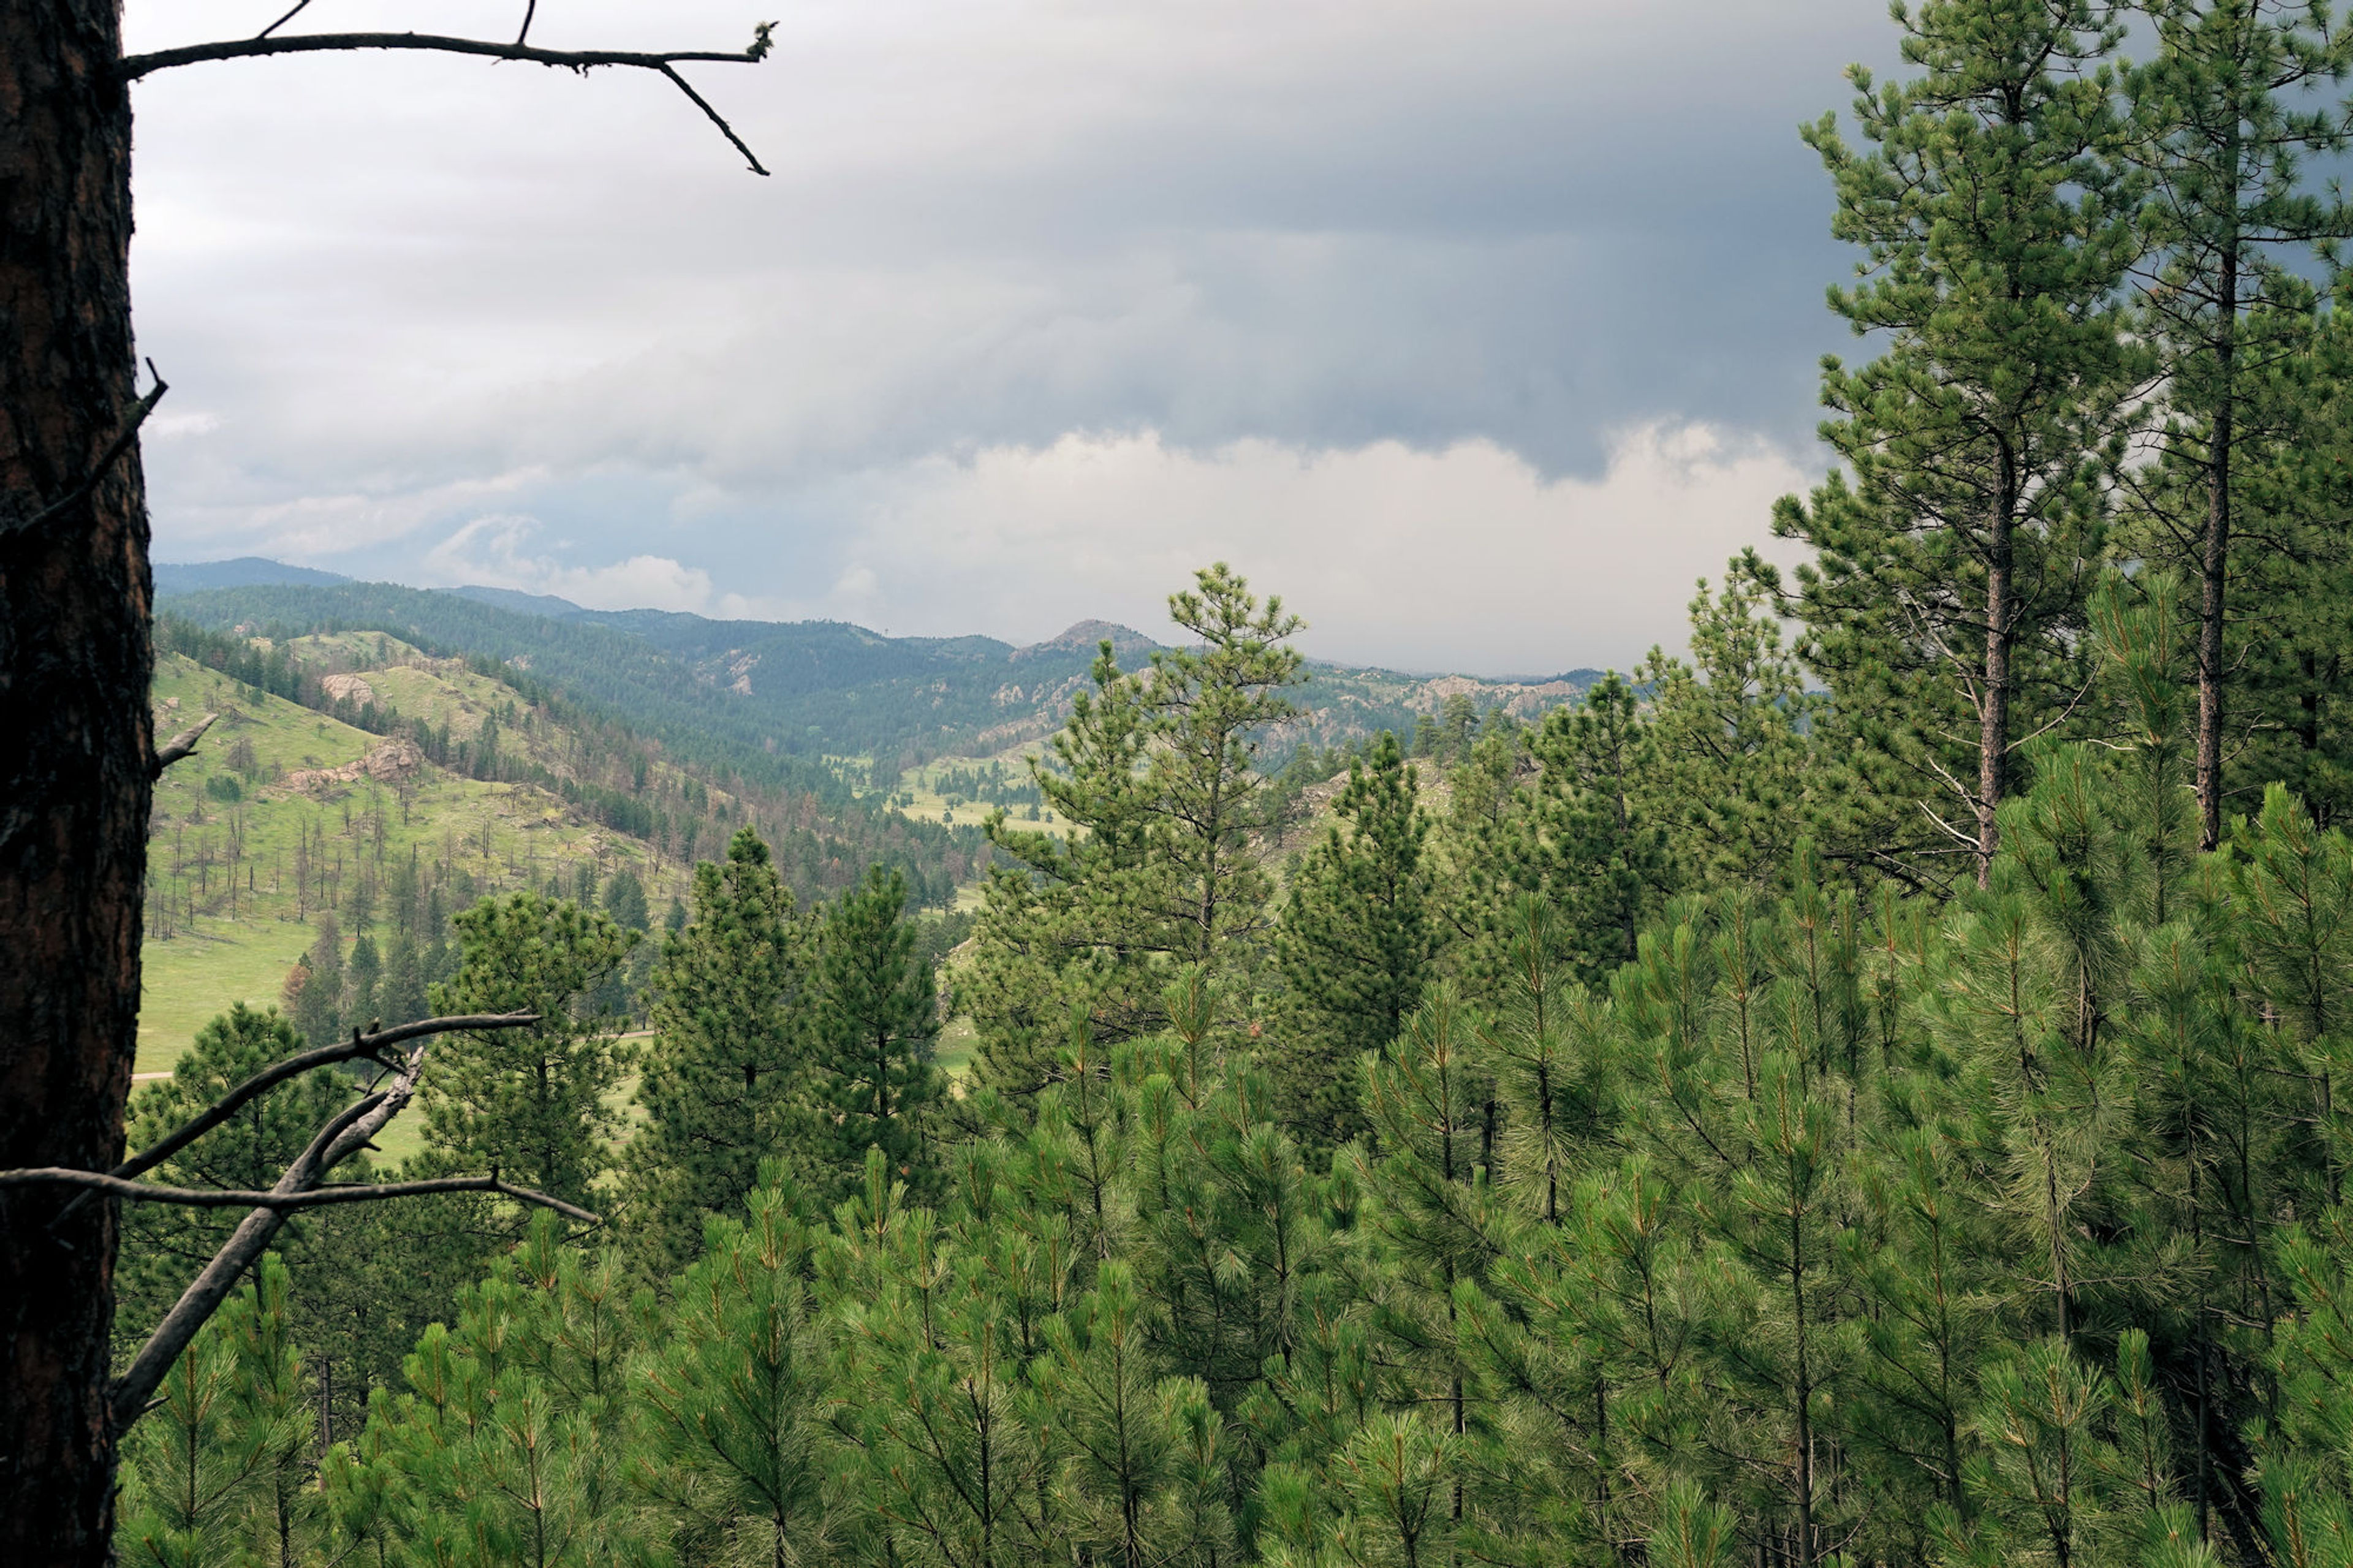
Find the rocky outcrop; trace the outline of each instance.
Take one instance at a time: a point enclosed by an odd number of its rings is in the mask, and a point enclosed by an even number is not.
[[[380,783],[396,783],[412,775],[425,763],[423,754],[412,742],[397,737],[380,742],[359,760],[335,768],[291,771],[280,781],[287,789],[307,791],[371,779]]]

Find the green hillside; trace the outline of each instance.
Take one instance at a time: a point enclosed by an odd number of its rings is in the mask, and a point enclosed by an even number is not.
[[[693,861],[717,855],[736,827],[751,824],[773,845],[780,871],[804,905],[847,889],[876,860],[901,867],[921,905],[951,905],[986,855],[976,826],[926,822],[854,799],[836,782],[825,796],[676,757],[670,749],[483,658],[437,657],[385,632],[348,630],[282,639],[220,637],[165,620],[153,696],[159,736],[217,714],[197,753],[169,769],[157,786],[151,847],[140,1072],[166,1071],[199,1026],[233,1001],[277,1002],[289,969],[317,938],[323,911],[333,911],[345,943],[380,931],[387,889],[396,881],[448,917],[482,896],[524,888],[577,889],[584,875],[599,887],[624,868],[639,877],[655,914],[686,891]]]
[[[626,867],[640,875],[658,907],[685,888],[685,870],[654,846],[589,821],[557,794],[533,784],[478,781],[431,764],[404,738],[379,736],[206,668],[183,654],[161,655],[153,689],[159,732],[168,733],[207,711],[219,717],[196,754],[168,770],[157,785],[152,831],[139,1072],[166,1070],[200,1023],[236,1000],[275,1003],[288,969],[314,939],[322,912],[336,911],[348,936],[355,935],[354,904],[376,905],[389,874],[405,866],[453,900],[575,878],[584,865],[604,877]],[[419,665],[393,671],[384,683],[430,710],[460,713],[490,695],[462,675]],[[564,738],[549,732],[539,744],[556,750]]]
[[[1101,640],[1110,638],[1124,668],[1138,668],[1158,646],[1145,634],[1103,622],[1083,622],[1054,638],[1021,648],[989,637],[889,637],[847,623],[724,621],[660,611],[592,612],[535,595],[417,590],[384,584],[271,584],[171,595],[162,611],[218,632],[383,631],[445,657],[468,656],[521,670],[573,703],[661,742],[680,758],[817,795],[831,810],[849,809],[862,792],[892,792],[906,773],[944,757],[990,759],[1050,734],[1068,718],[1073,696],[1085,687]],[[1599,673],[1586,669],[1533,682],[1425,675],[1314,662],[1294,695],[1303,713],[1264,738],[1264,758],[1278,768],[1301,745],[1332,746],[1386,729],[1409,733],[1458,697],[1478,713],[1499,707],[1525,719],[1574,699]],[[828,760],[863,757],[862,775]]]

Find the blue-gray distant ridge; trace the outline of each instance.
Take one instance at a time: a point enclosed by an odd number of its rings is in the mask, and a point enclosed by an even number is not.
[[[251,586],[298,585],[325,585],[350,583],[351,579],[339,574],[250,556],[226,560],[194,563],[153,563],[152,567],[154,591],[158,595]]]

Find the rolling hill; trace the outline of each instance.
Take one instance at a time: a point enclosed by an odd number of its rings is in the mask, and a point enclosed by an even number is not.
[[[1054,638],[1020,647],[988,637],[890,637],[847,623],[723,621],[673,611],[587,611],[567,602],[495,590],[427,591],[377,584],[259,584],[164,596],[160,611],[217,630],[282,635],[353,630],[385,631],[444,657],[464,654],[501,661],[689,756],[818,794],[839,805],[864,790],[891,791],[903,773],[943,757],[994,757],[1050,733],[1064,721],[1104,637],[1131,668],[1157,647],[1145,634],[1105,622],[1082,622]],[[1526,718],[1575,698],[1599,673],[1582,669],[1542,681],[1499,681],[1456,674],[1430,676],[1314,661],[1295,697],[1304,713],[1265,738],[1266,758],[1275,767],[1300,743],[1329,745],[1388,728],[1407,732],[1456,695]]]

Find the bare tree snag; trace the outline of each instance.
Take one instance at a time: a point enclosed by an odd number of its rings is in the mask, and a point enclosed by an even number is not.
[[[118,0],[13,0],[0,6],[0,1169],[111,1173],[122,1163],[123,1119],[136,1044],[146,837],[157,763],[149,699],[153,663],[148,535],[138,435],[164,388],[138,393],[127,265],[132,222],[130,82],[159,69],[243,56],[370,48],[455,52],[586,71],[606,66],[652,70],[681,89],[757,170],[757,159],[678,71],[681,64],[756,61],[770,50],[765,27],[741,54],[542,50],[528,43],[529,14],[513,45],[404,34],[280,37],[300,3],[257,38],[123,58]],[[108,1385],[117,1207],[51,1184],[0,1187],[0,1561],[14,1568],[100,1568],[110,1557],[118,1413],[143,1407]],[[198,1286],[209,1299],[182,1301],[169,1324],[190,1334],[282,1220],[284,1209],[257,1207]],[[385,1097],[375,1095],[286,1179],[305,1192],[367,1137]],[[158,1337],[132,1369],[152,1388],[179,1345]]]
[[[538,1014],[454,1016],[419,1021],[365,1035],[354,1028],[351,1039],[298,1054],[248,1076],[197,1115],[138,1154],[114,1166],[105,1176],[123,1184],[151,1169],[233,1116],[238,1110],[278,1084],[318,1068],[355,1060],[374,1060],[392,1072],[401,1066],[380,1054],[391,1046],[447,1033],[527,1026],[539,1021]],[[79,1172],[69,1173],[88,1189],[126,1195],[117,1189],[82,1180],[94,1173]],[[58,1221],[70,1215],[90,1191],[85,1191],[63,1207]],[[24,1172],[0,1172],[0,1186]]]
[[[350,1040],[301,1053],[257,1072],[236,1085],[199,1114],[135,1156],[115,1166],[108,1175],[126,1180],[143,1173],[234,1115],[240,1108],[279,1084],[321,1067],[355,1060],[375,1060],[397,1072],[398,1064],[384,1061],[380,1053],[392,1046],[443,1034],[529,1026],[541,1021],[538,1014],[445,1016],[363,1035],[355,1028]]]
[[[491,1190],[547,1205],[590,1224],[596,1215],[538,1193],[501,1183],[494,1170],[487,1178],[460,1178],[456,1184],[429,1182],[330,1189],[324,1180],[334,1168],[365,1148],[410,1102],[418,1089],[431,1038],[456,1027],[509,1027],[537,1020],[526,1015],[430,1020],[431,1028],[408,1027],[415,1044],[384,1083],[328,1121],[267,1194],[235,1194],[236,1200],[252,1202],[252,1211],[190,1284],[109,1393],[113,1429],[118,1437],[144,1410],[171,1366],[242,1277],[257,1263],[293,1210],[322,1204],[394,1197],[431,1191]],[[53,1176],[28,1171],[0,1172],[0,1191],[18,1181],[30,1184],[66,1183],[121,1194],[115,1175],[69,1172]],[[124,1182],[137,1196],[169,1202],[211,1201],[183,1196],[185,1189],[142,1189]],[[371,1038],[359,1037],[333,1049],[355,1051]],[[295,1058],[257,1076],[267,1078],[304,1058]],[[254,1079],[230,1093],[243,1092]]]

